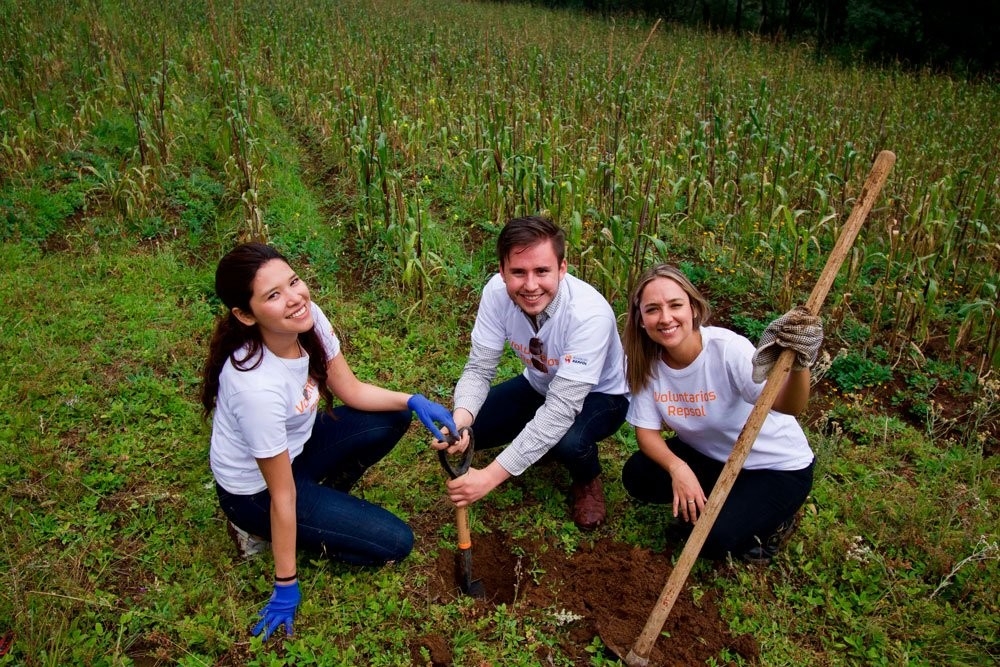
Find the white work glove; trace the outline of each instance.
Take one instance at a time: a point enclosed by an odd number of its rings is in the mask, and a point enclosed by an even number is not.
[[[793,350],[796,354],[792,369],[801,370],[809,368],[814,364],[823,341],[823,332],[821,318],[813,315],[805,308],[800,306],[789,311],[770,323],[764,331],[752,360],[754,382],[759,383],[763,382],[784,348]]]

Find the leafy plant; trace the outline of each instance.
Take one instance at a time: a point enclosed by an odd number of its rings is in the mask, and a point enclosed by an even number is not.
[[[164,186],[168,205],[176,210],[182,229],[197,239],[214,223],[219,214],[219,209],[225,192],[224,185],[210,176],[203,169],[197,169],[184,178],[173,179]]]
[[[738,313],[730,316],[732,327],[737,331],[741,333],[751,341],[759,341],[769,322],[765,322],[743,313]]]
[[[85,199],[82,189],[78,184],[58,186],[54,192],[40,184],[27,187],[11,187],[0,190],[0,240],[40,242],[64,228],[71,217],[83,207]]]
[[[887,366],[855,352],[847,352],[836,355],[825,375],[843,391],[849,392],[875,386],[891,381],[893,377],[892,369]]]

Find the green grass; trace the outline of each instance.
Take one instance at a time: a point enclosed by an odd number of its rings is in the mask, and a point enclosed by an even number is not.
[[[847,69],[814,62],[806,45],[775,45],[664,26],[646,43],[651,25],[527,7],[469,3],[241,3],[237,10],[178,0],[153,7],[108,1],[79,12],[49,0],[30,6],[0,0],[0,41],[8,67],[0,73],[0,459],[1,463],[0,633],[13,632],[14,646],[0,665],[409,664],[409,642],[429,632],[449,638],[457,664],[532,664],[540,646],[565,665],[551,612],[513,603],[476,616],[465,601],[437,604],[418,594],[428,567],[454,536],[448,521],[399,566],[372,570],[322,561],[301,563],[304,599],[293,640],[263,646],[245,632],[269,589],[269,560],[235,561],[206,465],[209,429],[196,404],[200,369],[218,303],[212,292],[215,261],[239,238],[262,234],[291,257],[338,328],[358,376],[446,401],[464,363],[478,292],[493,269],[493,236],[506,216],[547,210],[569,230],[571,270],[600,287],[620,312],[635,269],[662,257],[677,262],[728,311],[727,322],[751,336],[792,301],[803,301],[878,149],[892,149],[900,159],[826,305],[828,391],[806,422],[818,458],[816,484],[800,529],[772,568],[694,568],[693,583],[722,590],[724,615],[734,632],[752,632],[762,646],[761,664],[991,664],[997,657],[997,457],[989,439],[1000,422],[998,288],[997,88],[993,84],[882,69]],[[572,554],[582,542],[550,480],[531,472],[490,496],[485,506],[499,530]],[[366,496],[417,522],[442,510],[442,474],[416,429],[362,485]],[[626,502],[617,474],[636,442],[625,428],[604,448],[611,535],[634,545],[664,547],[653,514]],[[591,664],[612,664],[594,645]]]

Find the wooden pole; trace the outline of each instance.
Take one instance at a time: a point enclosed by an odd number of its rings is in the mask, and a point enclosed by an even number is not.
[[[625,660],[630,667],[647,667],[652,647],[675,603],[709,533],[722,508],[764,422],[794,362],[794,350],[784,349],[769,373],[764,387],[747,420],[695,526],[642,631]],[[818,313],[839,270],[886,180],[897,156],[889,151],[882,151],[877,157],[858,199],[805,306],[813,316]]]

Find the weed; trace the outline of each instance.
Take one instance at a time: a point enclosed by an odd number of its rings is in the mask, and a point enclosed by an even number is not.
[[[852,392],[872,387],[891,381],[893,377],[892,369],[877,361],[868,358],[857,352],[844,351],[835,357],[826,373],[826,377],[835,384],[841,391]]]
[[[10,187],[0,190],[0,240],[9,241],[26,241],[35,243],[43,241],[66,227],[69,219],[84,206],[85,197],[81,188],[76,184],[60,186],[53,192],[42,184],[26,187]]]
[[[219,214],[219,209],[224,193],[224,186],[210,176],[203,170],[194,170],[188,177],[174,179],[165,185],[165,194],[168,205],[176,211],[182,229],[197,240],[213,225]]]
[[[763,321],[746,314],[740,313],[730,316],[730,322],[733,329],[742,334],[751,341],[759,341],[769,322]]]

